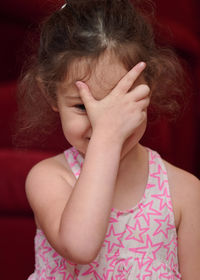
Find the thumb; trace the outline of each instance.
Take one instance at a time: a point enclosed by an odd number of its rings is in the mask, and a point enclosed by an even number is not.
[[[79,81],[78,81],[75,83],[76,85],[79,90],[80,96],[85,106],[87,107],[87,104],[93,102],[94,100],[94,99],[91,92],[90,91],[89,87],[83,82]]]

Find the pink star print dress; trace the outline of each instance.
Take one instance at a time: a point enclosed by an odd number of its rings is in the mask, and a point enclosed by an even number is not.
[[[35,272],[27,279],[30,280],[109,280],[161,280],[171,279],[176,280],[182,278],[178,270],[177,247],[177,237],[173,212],[166,170],[162,160],[156,152],[149,150],[149,177],[145,192],[141,201],[133,208],[127,211],[119,211],[112,208],[108,227],[104,242],[98,256],[92,263],[85,265],[79,265],[71,262],[58,255],[48,242],[43,232],[38,229],[35,238],[35,249],[36,257]],[[65,152],[66,158],[76,178],[79,176],[83,162],[83,159],[76,149],[72,147]]]

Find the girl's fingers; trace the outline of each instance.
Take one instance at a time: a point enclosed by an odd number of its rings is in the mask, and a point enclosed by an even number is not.
[[[140,75],[145,68],[146,66],[145,62],[140,62],[135,66],[121,79],[113,90],[112,92],[115,93],[127,93],[132,86],[133,84]]]
[[[148,98],[143,98],[142,100],[138,101],[138,104],[141,109],[144,110],[149,106],[150,102],[150,98],[146,97]]]
[[[79,90],[80,96],[85,106],[87,106],[87,104],[93,102],[94,100],[94,99],[87,84],[84,83],[80,81],[78,81],[75,83],[77,87]]]
[[[133,89],[133,90],[128,93],[128,94],[132,100],[133,99],[136,102],[141,100],[149,96],[150,94],[150,90],[149,86],[145,84],[140,84],[142,85],[139,85]]]

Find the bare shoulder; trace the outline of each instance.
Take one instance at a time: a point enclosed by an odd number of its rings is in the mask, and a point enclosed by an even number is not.
[[[179,218],[177,230],[178,238],[178,248],[179,266],[181,274],[183,279],[199,279],[200,271],[200,265],[199,267],[200,259],[200,218],[200,181],[193,175],[166,162],[165,163],[168,174],[169,181],[169,185],[171,190],[172,198],[175,210],[175,219],[178,212],[178,218]]]
[[[175,166],[165,161],[164,162],[167,170],[169,182],[170,189],[174,203],[175,208],[180,214],[180,216],[183,212],[192,210],[195,206],[197,209],[200,205],[200,183],[199,179],[190,173]]]
[[[56,177],[58,176],[63,178],[64,180],[68,181],[69,184],[73,184],[73,182],[74,178],[72,173],[65,158],[64,159],[64,154],[60,154],[43,160],[36,164],[30,171],[27,177],[26,183],[27,182],[32,182],[32,180],[41,180],[41,181],[49,178]]]
[[[185,191],[195,192],[199,192],[200,190],[200,183],[199,179],[192,174],[184,170],[173,165],[166,161],[164,161],[165,165],[166,166],[169,180],[172,185],[177,188],[180,188],[182,192]]]
[[[26,192],[29,203],[35,215],[37,226],[41,228],[45,228],[45,224],[47,223],[51,224],[51,221],[55,220],[55,218],[61,215],[67,199],[70,195],[75,181],[75,179],[65,159],[63,154],[59,154],[59,155],[46,159],[40,162],[33,167],[30,171],[27,177],[26,182]]]

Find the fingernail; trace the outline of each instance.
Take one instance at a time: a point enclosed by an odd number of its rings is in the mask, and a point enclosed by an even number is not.
[[[138,63],[137,67],[141,68],[145,68],[146,67],[146,63],[145,62],[142,62]]]
[[[83,83],[80,81],[76,81],[75,83],[78,88],[80,89],[82,87]]]

